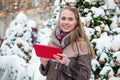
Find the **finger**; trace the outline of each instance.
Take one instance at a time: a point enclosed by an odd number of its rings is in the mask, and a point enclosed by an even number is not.
[[[53,55],[53,56],[56,60],[60,60],[61,57],[57,55]]]
[[[65,58],[66,58],[66,55],[64,54],[59,53],[56,55],[60,56],[60,59]]]
[[[60,57],[58,58],[61,59],[64,57],[63,55],[58,53],[56,56]]]
[[[64,54],[58,53],[56,54],[59,56],[64,56]]]

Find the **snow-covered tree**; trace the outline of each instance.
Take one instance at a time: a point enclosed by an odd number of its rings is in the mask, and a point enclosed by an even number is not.
[[[34,52],[32,41],[32,28],[36,26],[36,25],[35,21],[28,19],[27,15],[22,12],[20,12],[16,17],[10,24],[10,25],[6,31],[6,32],[3,43],[2,44],[0,48],[0,60],[0,80],[45,80],[45,77],[44,77],[40,74],[39,69],[40,61],[38,57],[36,57],[35,50]]]
[[[46,20],[38,31],[39,31],[37,36],[37,43],[47,45],[50,39],[52,31],[55,27],[58,17],[60,9],[65,5],[68,5],[77,7],[80,13],[81,18],[83,25],[85,31],[94,48],[96,56],[92,61],[91,65],[92,65],[91,75],[90,80],[119,80],[120,78],[120,70],[119,66],[114,63],[117,63],[115,62],[120,60],[120,44],[119,46],[120,40],[120,27],[119,29],[120,17],[116,15],[120,12],[115,5],[113,0],[64,0],[56,0],[54,5],[55,7],[54,11],[52,11],[51,16],[52,14],[52,19],[50,19]],[[32,31],[31,26],[36,26],[36,24],[33,20],[32,23],[25,14],[21,13],[16,16],[16,17],[11,23],[9,28],[6,30],[6,34],[4,40],[4,41],[0,48],[0,80],[10,80],[8,79],[15,80],[45,80],[45,77],[42,76],[39,71],[39,67],[40,61],[38,57],[36,57],[35,52],[32,45]],[[118,12],[111,13],[111,11],[114,11],[113,8],[115,6],[117,10],[114,10]],[[110,4],[114,6],[110,7]]]
[[[31,27],[27,26],[28,18],[26,15],[21,12],[21,13],[18,14],[15,19],[11,22],[10,26],[6,31],[5,37],[2,46],[1,44],[2,54],[1,53],[2,56],[9,55],[17,55],[24,59],[26,62],[30,62],[29,61],[31,58],[32,49],[31,36],[32,31]]]
[[[120,42],[120,31],[118,22],[119,24],[120,22],[120,17],[116,15],[118,15],[120,11],[118,9],[117,12],[111,13],[111,11],[117,11],[113,9],[113,7],[117,7],[114,3],[114,2],[115,1],[111,0],[111,2],[108,0],[56,0],[55,3],[55,9],[52,14],[53,18],[51,21],[52,22],[51,26],[52,24],[51,29],[52,29],[58,19],[59,12],[62,7],[66,5],[78,7],[76,8],[79,10],[82,22],[86,33],[94,48],[96,56],[96,58],[92,60],[92,64],[91,62],[92,68],[91,76],[90,80],[110,80],[114,79],[119,80],[120,78],[118,74],[119,72],[119,66],[118,66],[114,63],[120,59],[118,55],[120,48],[119,44]],[[38,37],[40,37],[41,33],[43,35],[48,35],[45,37],[49,37],[50,39],[50,35],[47,34],[49,33],[46,33],[49,29],[48,28],[44,28],[45,30],[42,29],[41,29]],[[41,40],[47,44],[48,43],[46,42],[50,40],[44,41],[46,40],[42,38]],[[110,8],[110,5],[114,5],[112,6]],[[48,22],[48,23],[50,22],[46,21],[44,22]],[[48,29],[47,31],[46,30],[47,29]]]

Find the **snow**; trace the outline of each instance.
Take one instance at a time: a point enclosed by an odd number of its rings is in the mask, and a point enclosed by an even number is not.
[[[116,58],[115,61],[120,61],[120,51],[113,53],[113,58]],[[120,71],[119,70],[119,72],[120,72]]]
[[[109,77],[113,77],[114,76],[114,72],[111,66],[107,65],[105,65],[100,72],[101,77],[102,76],[107,74],[108,76]]]
[[[115,36],[111,43],[111,49],[116,52],[117,51],[119,51],[120,49],[120,44],[119,46],[120,42],[120,35],[116,35],[118,36]]]
[[[39,31],[38,36],[37,42],[41,44],[47,45],[50,40],[50,36],[52,32],[51,28],[43,28]]]
[[[93,39],[92,38],[92,35],[94,35],[95,29],[85,27],[84,30],[85,28],[85,32],[89,40]]]
[[[95,15],[94,16],[95,18],[99,16],[105,16],[105,14],[104,10],[100,8],[92,7],[91,9]]]
[[[91,63],[93,71],[97,71],[95,70],[100,67],[100,66],[99,62],[95,59],[94,60],[93,58]]]
[[[28,20],[27,25],[28,26],[32,28],[36,28],[37,27],[37,23],[33,20]]]
[[[113,0],[105,0],[107,1],[107,5],[108,9],[115,9],[115,4]],[[111,7],[111,5],[112,5],[112,6]]]
[[[0,80],[45,80],[45,77],[41,75],[39,71],[40,61],[38,57],[36,55],[32,45],[31,40],[32,26],[36,26],[35,22],[31,20],[28,20],[27,16],[23,13],[19,13],[16,17],[11,23],[9,28],[6,31],[5,39],[4,39],[3,43],[0,48],[1,49],[0,56],[1,54],[0,59],[1,59],[0,62]],[[34,25],[31,25],[31,23],[34,23]]]
[[[102,52],[100,56],[99,61],[104,61],[104,63],[107,59],[108,62],[109,58],[108,55],[106,53]]]
[[[110,49],[112,38],[106,35],[102,36],[100,38],[94,39],[90,42],[93,43],[97,44],[96,45],[95,48],[97,49],[97,53],[96,54],[100,56],[102,52],[104,52],[110,50]]]
[[[8,29],[6,31],[5,38],[1,47],[0,48],[0,80],[40,80],[44,80],[47,78],[41,74],[40,75],[39,69],[40,63],[41,63],[39,59],[36,55],[32,44],[31,41],[32,40],[31,37],[32,29],[30,28],[36,28],[37,25],[36,22],[30,19],[22,12],[16,16],[16,17],[10,24]],[[116,57],[116,60],[119,61],[120,59],[120,51],[119,53],[120,45],[120,28],[118,28],[117,22],[120,21],[120,19],[116,16],[114,16],[110,19],[114,22],[110,25],[110,30],[108,26],[109,25],[103,24],[99,26],[95,26],[95,28],[91,28],[86,25],[89,25],[91,18],[92,13],[88,13],[87,17],[82,17],[82,23],[87,27],[84,27],[86,33],[88,37],[91,41],[91,43],[95,43],[95,45],[93,45],[96,51],[96,55],[97,54],[95,59],[92,59],[91,66],[92,64],[92,70],[95,71],[99,68],[101,71],[100,70],[100,75],[106,76],[106,74],[109,78],[109,80],[120,80],[120,78],[114,76],[114,72],[112,68],[112,66],[116,66],[112,64],[114,64],[113,58]],[[37,38],[37,43],[48,45],[51,35],[52,32],[55,27],[49,23],[49,21],[53,21],[52,23],[57,23],[54,20],[58,19],[58,17],[53,20],[49,20],[47,20],[43,23],[43,27],[40,29],[39,30]],[[90,9],[93,11],[94,15],[94,17],[97,17],[101,15],[104,16],[105,14],[103,10],[103,8],[99,8],[93,7]],[[109,61],[105,63],[103,67],[101,67],[99,60],[105,60]],[[55,15],[56,14],[59,12],[60,7],[58,6],[54,12],[53,14]],[[89,80],[94,80],[95,75],[91,71],[91,79]],[[100,37],[96,37],[95,31],[99,32]],[[102,26],[105,28],[103,29],[109,32],[103,32],[100,27],[101,26]],[[59,1],[57,0],[56,0],[55,5],[56,6],[57,6]],[[120,74],[120,69],[118,69],[116,74]],[[87,9],[83,10],[87,12],[89,10]],[[91,1],[89,0],[85,0],[89,2]],[[103,77],[102,80],[105,80]],[[113,54],[112,55],[112,56],[109,55]],[[93,37],[94,35],[94,39]],[[109,63],[110,61],[110,65]]]
[[[120,78],[118,77],[112,77],[108,80],[120,80]]]
[[[116,29],[118,25],[117,24],[118,19],[117,18],[116,20],[117,16],[114,16],[110,19],[113,21],[111,25],[110,26],[111,29]]]

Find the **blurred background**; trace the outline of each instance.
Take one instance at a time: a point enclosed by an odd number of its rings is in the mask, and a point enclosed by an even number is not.
[[[39,44],[48,45],[48,43],[51,37],[51,35],[50,35],[54,29],[58,19],[59,11],[66,5],[72,6],[76,6],[80,14],[83,26],[86,33],[91,43],[94,48],[96,56],[91,62],[91,75],[90,80],[120,80],[120,0],[0,0],[0,80],[45,80],[46,78],[47,77],[41,75],[39,71],[39,67],[40,63],[39,57],[36,56],[33,46],[33,44]]]

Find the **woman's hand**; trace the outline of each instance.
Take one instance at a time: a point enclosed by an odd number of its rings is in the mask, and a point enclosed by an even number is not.
[[[41,63],[45,68],[47,64],[49,59],[47,58],[40,58]]]
[[[54,58],[61,63],[67,66],[68,66],[70,61],[68,57],[66,56],[68,55],[57,53],[59,54],[54,55]]]

